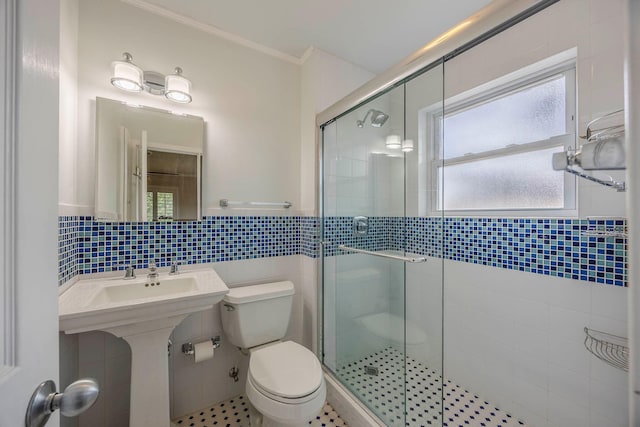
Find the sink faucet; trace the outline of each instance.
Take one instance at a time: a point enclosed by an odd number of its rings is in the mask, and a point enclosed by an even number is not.
[[[174,261],[171,266],[169,274],[171,275],[175,275],[179,273],[179,263],[176,261]]]
[[[149,272],[147,276],[150,279],[155,279],[159,276],[158,275],[156,264],[155,262],[150,262],[149,265]]]
[[[125,280],[135,279],[136,278],[135,274],[134,267],[130,265],[127,265],[126,267],[125,274],[123,278]]]

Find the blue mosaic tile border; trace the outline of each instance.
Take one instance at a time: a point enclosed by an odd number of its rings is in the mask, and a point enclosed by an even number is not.
[[[332,217],[324,220],[325,241],[331,242],[326,246],[326,255],[331,256],[345,253],[336,249],[339,243],[369,250],[405,250],[412,253],[489,266],[619,286],[627,286],[627,239],[620,237],[601,237],[586,235],[589,230],[626,230],[626,220],[555,219],[545,218],[509,218],[437,217],[384,217],[370,218],[372,226],[372,235],[365,237],[355,237],[351,230],[351,217]]]
[[[593,229],[626,230],[626,220],[602,220],[531,218],[488,218],[370,217],[370,233],[366,236],[355,236],[352,231],[352,217],[329,217],[324,220],[325,253],[328,257],[347,253],[336,248],[341,244],[369,250],[399,250],[458,261],[619,286],[627,286],[627,243],[625,238],[588,236],[584,233]],[[89,217],[59,217],[59,285],[76,275],[121,270],[127,265],[145,269],[151,260],[165,267],[175,260],[185,264],[215,262],[300,254],[316,258],[319,253],[320,218],[314,217],[274,216],[245,216],[207,217],[202,221],[166,223],[107,223],[95,221]]]
[[[626,230],[626,220],[559,219],[539,218],[465,218],[444,218],[444,226],[441,218],[398,218],[400,222],[406,221],[406,246],[392,242],[389,248],[400,249],[404,246],[410,252],[453,260],[560,277],[619,286],[627,286],[627,239],[620,237],[598,237],[585,234],[591,230]],[[402,233],[397,233],[396,240],[401,239]]]
[[[320,220],[316,217],[300,217],[300,254],[313,258],[317,258],[319,253],[319,238],[320,226],[319,228]]]
[[[90,220],[90,217],[70,216],[60,216],[58,219],[58,284],[61,285],[78,274],[79,237],[78,232],[81,223],[86,220]]]
[[[125,265],[131,265],[135,268],[146,268],[152,260],[159,266],[169,266],[174,260],[184,264],[205,263],[299,254],[300,240],[300,218],[288,216],[231,216],[227,217],[207,217],[200,221],[163,223],[139,222],[109,223],[90,220],[81,222],[78,232],[79,236],[78,251],[78,273],[86,274],[124,269]]]

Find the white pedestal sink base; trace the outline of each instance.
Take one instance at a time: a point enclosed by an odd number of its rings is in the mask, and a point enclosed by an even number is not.
[[[169,337],[174,328],[189,314],[212,309],[229,290],[223,281],[213,269],[205,266],[175,275],[161,273],[151,284],[149,278],[142,277],[126,280],[117,277],[79,280],[59,296],[59,310],[60,330],[68,334],[99,330],[104,331],[125,339],[131,348],[132,359],[130,427],[170,427],[169,372],[167,346]]]
[[[186,314],[169,318],[106,329],[105,331],[122,338],[127,341],[131,349],[132,360],[131,377],[130,427],[171,427],[170,414],[168,351],[167,346],[169,337],[176,325],[184,319]]]

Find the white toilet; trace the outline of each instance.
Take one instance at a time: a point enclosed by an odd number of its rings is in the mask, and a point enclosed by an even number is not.
[[[292,341],[280,341],[286,334],[292,307],[294,287],[290,281],[285,281],[242,287],[232,288],[224,298],[221,313],[223,328],[230,342],[238,347],[250,350],[250,360],[246,386],[246,392],[251,405],[251,427],[294,426],[303,426],[316,417],[324,405],[326,394],[326,387],[320,362],[314,354],[306,348]]]

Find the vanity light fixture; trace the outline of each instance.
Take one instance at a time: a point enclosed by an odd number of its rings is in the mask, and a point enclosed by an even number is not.
[[[404,139],[406,140],[402,141],[402,147],[401,147],[403,152],[409,152],[413,151],[414,148],[414,144],[413,140],[409,139]]]
[[[190,93],[191,89],[191,82],[182,75],[182,68],[176,67],[174,73],[166,76],[160,73],[153,71],[144,71],[132,62],[132,55],[127,52],[123,52],[123,60],[112,62],[113,74],[111,80],[111,84],[120,89],[132,92],[140,92],[144,90],[154,95],[163,95],[169,100],[180,103],[189,103],[193,100]]]
[[[119,61],[114,61],[112,64],[113,72],[113,76],[110,81],[112,85],[122,90],[133,92],[139,92],[143,90],[142,81],[143,71],[132,62],[132,55],[127,52],[123,52],[123,60]]]
[[[175,102],[182,103],[189,103],[193,100],[190,94],[191,84],[189,80],[182,76],[182,69],[179,67],[175,67],[175,74],[166,76],[165,81],[165,97]]]

